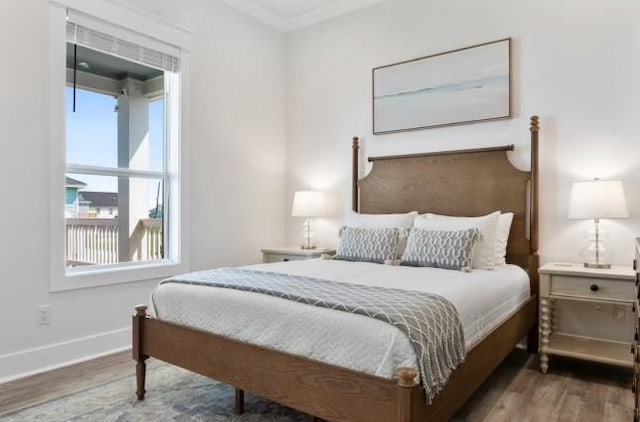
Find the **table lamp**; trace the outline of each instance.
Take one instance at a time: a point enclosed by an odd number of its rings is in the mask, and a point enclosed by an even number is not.
[[[303,225],[304,231],[304,244],[300,246],[303,249],[315,249],[316,247],[313,241],[314,237],[312,223],[312,218],[322,216],[325,211],[325,204],[323,192],[311,191],[296,191],[294,197],[291,215],[294,217],[301,217],[305,218]]]
[[[628,218],[628,213],[622,181],[605,181],[596,179],[592,181],[573,183],[568,218],[573,219],[593,219],[595,226],[594,236],[590,238],[590,244],[587,250],[588,256],[584,266],[588,268],[598,268],[605,269],[610,268],[611,264],[606,262],[606,252],[602,238],[602,233],[600,227],[600,218]]]

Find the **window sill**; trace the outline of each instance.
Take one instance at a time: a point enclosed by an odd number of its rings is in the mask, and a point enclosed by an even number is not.
[[[77,267],[72,270],[67,270],[63,277],[51,279],[50,292],[58,292],[128,283],[163,279],[178,274],[186,272],[186,267],[184,264],[168,261],[113,267],[101,267],[86,269]]]

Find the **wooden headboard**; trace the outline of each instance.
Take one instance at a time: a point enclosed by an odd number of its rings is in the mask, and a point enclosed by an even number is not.
[[[366,177],[359,179],[359,138],[353,138],[353,171],[352,198],[354,211],[373,214],[417,211],[421,213],[429,212],[457,216],[480,216],[497,210],[515,213],[507,249],[507,262],[522,266],[530,274],[532,294],[537,294],[538,286],[537,269],[539,265],[538,252],[538,146],[539,116],[532,116],[530,121],[531,153],[531,171],[523,171],[515,168],[508,159],[507,152],[514,149],[513,145],[487,148],[368,158],[373,167]]]

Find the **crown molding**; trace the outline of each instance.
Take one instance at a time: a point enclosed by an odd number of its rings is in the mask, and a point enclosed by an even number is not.
[[[287,25],[287,20],[269,11],[249,0],[223,0],[228,4],[237,9],[249,15],[259,21],[277,30],[284,31]]]
[[[284,31],[288,32],[297,30],[327,20],[361,9],[383,2],[384,0],[341,0],[323,7],[295,17],[288,20]]]
[[[271,12],[256,4],[251,0],[224,0],[228,4],[277,30],[285,32],[290,32],[325,21],[356,10],[368,7],[387,0],[340,0],[328,5],[294,17],[289,19],[283,18]]]

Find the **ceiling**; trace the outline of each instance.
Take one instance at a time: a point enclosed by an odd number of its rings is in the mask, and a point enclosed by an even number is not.
[[[286,31],[291,31],[342,15],[380,2],[385,0],[224,0],[230,5],[279,30]]]

